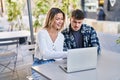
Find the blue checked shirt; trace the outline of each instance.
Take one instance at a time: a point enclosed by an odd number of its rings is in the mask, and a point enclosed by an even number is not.
[[[96,32],[92,27],[85,24],[82,24],[80,32],[82,34],[83,38],[83,45],[84,49],[86,47],[98,47],[98,50],[97,51],[99,55],[101,51],[98,36],[97,38],[97,33]],[[76,48],[76,44],[73,34],[72,34],[70,26],[68,27],[70,28],[67,28],[64,30],[62,32],[65,38],[64,45],[64,50],[71,49],[72,49]]]

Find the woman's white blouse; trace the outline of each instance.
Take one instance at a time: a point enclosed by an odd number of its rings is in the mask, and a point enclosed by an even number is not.
[[[43,29],[39,31],[37,35],[36,44],[36,50],[35,57],[41,59],[55,59],[66,58],[67,54],[67,52],[65,51],[63,51],[64,38],[63,34],[62,34],[59,32],[57,37],[54,43],[53,41],[52,41],[47,30],[45,29]]]

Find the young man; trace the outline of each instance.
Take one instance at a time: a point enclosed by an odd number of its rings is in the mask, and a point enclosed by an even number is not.
[[[67,49],[81,48],[88,47],[98,47],[98,54],[100,54],[100,48],[99,39],[98,39],[96,31],[93,29],[93,27],[86,25],[88,24],[83,24],[84,16],[84,14],[81,10],[77,9],[71,12],[73,13],[71,15],[69,27],[62,31],[63,34],[65,38],[65,42],[64,47]]]

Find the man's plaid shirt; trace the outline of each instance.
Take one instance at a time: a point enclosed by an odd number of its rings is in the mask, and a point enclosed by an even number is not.
[[[96,31],[90,26],[86,25],[87,24],[82,24],[80,32],[82,34],[83,38],[83,47],[98,47],[98,54],[100,54],[100,48],[99,39],[98,39]],[[71,32],[70,25],[69,28],[67,28],[64,30],[62,32],[65,38],[64,49],[65,50],[69,49],[73,49],[76,48],[76,44],[73,34]]]

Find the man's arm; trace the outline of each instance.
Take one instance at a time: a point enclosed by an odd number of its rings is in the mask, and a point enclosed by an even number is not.
[[[98,39],[97,34],[95,30],[91,27],[92,28],[91,35],[91,45],[94,47],[98,47],[98,50],[97,51],[99,55],[101,52],[100,44],[99,41],[99,37]]]

